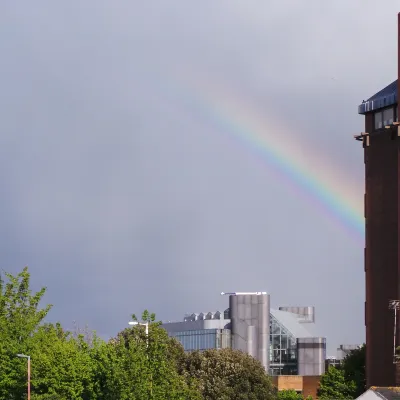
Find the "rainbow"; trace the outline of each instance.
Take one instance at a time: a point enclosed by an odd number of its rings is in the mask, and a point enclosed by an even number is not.
[[[180,96],[192,111],[196,113],[199,117],[208,119],[222,131],[242,144],[244,148],[256,155],[270,168],[274,171],[280,181],[285,182],[298,195],[307,198],[313,208],[317,209],[335,223],[339,225],[361,244],[364,240],[365,221],[363,214],[363,193],[362,189],[351,184],[344,173],[334,165],[330,165],[326,158],[309,143],[305,143],[299,132],[290,128],[268,116],[265,109],[261,110],[241,93],[234,93],[232,89],[227,86],[210,79],[200,79],[199,74],[190,74],[180,71],[179,75],[174,79],[172,91],[179,88]]]

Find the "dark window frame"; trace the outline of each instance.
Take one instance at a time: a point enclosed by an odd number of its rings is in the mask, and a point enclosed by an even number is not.
[[[393,120],[394,122],[397,121],[398,113],[398,109],[397,105],[391,105],[393,106],[383,108],[379,110],[377,110],[374,114],[374,130],[376,130],[381,129],[385,127],[384,122],[384,111],[391,109],[393,110]],[[382,126],[380,127],[377,126],[376,118],[379,114],[380,117]]]

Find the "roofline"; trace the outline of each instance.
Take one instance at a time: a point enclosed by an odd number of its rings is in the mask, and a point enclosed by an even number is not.
[[[358,107],[358,113],[363,115],[373,111],[397,104],[397,92],[396,94],[395,92],[390,94],[376,98],[372,100],[368,100],[364,102],[360,105]]]
[[[375,110],[384,108],[392,105],[397,104],[398,94],[398,90],[399,79],[393,81],[389,84],[362,103],[358,108],[358,114],[365,114],[371,112]]]

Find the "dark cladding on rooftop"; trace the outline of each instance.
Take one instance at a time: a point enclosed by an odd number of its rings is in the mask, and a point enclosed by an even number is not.
[[[390,84],[362,103],[358,108],[358,114],[365,114],[397,103],[397,94],[398,96],[397,89],[397,80],[396,80]]]

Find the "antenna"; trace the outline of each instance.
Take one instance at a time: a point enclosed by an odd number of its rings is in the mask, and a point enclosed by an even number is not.
[[[389,309],[393,309],[394,311],[394,328],[393,347],[393,363],[396,364],[400,362],[400,360],[397,355],[396,352],[396,346],[397,326],[397,311],[399,310],[400,306],[400,300],[390,300],[389,303]]]
[[[266,292],[221,292],[221,295],[235,295],[233,296],[242,295],[265,295],[268,293]]]

